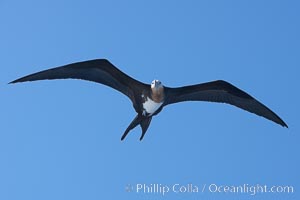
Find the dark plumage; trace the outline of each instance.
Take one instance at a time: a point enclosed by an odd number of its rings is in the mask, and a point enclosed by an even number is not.
[[[142,134],[140,140],[142,140],[151,122],[152,117],[160,112],[164,106],[175,103],[186,101],[206,101],[223,103],[227,103],[238,107],[268,119],[284,127],[288,125],[276,114],[264,105],[248,94],[229,83],[221,80],[194,85],[175,88],[164,87],[159,80],[154,80],[151,85],[143,83],[132,78],[119,70],[106,59],[95,59],[97,60],[92,60],[70,64],[63,66],[50,69],[35,73],[10,82],[12,83],[41,80],[62,79],[80,79],[104,84],[117,90],[129,97],[132,102],[137,115],[125,131],[121,139],[122,141],[130,131],[138,125],[140,125],[142,129]]]

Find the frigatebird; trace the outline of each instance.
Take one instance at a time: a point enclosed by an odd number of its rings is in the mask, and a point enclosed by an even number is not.
[[[136,116],[125,131],[121,138],[122,141],[132,129],[139,125],[141,126],[142,132],[140,140],[142,140],[149,126],[153,116],[157,115],[163,108],[165,106],[176,103],[186,101],[206,101],[230,104],[272,121],[284,127],[288,127],[287,125],[280,117],[267,107],[245,92],[225,81],[219,80],[205,83],[174,88],[163,86],[160,80],[153,80],[151,85],[143,83],[129,76],[121,71],[106,59],[95,59],[86,61],[69,64],[31,74],[10,82],[12,83],[41,80],[62,79],[79,79],[96,82],[114,88],[128,97],[132,102],[137,115]]]

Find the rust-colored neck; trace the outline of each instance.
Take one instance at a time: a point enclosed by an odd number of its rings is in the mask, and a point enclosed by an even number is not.
[[[151,96],[153,101],[155,101],[157,103],[161,103],[164,99],[164,88],[162,87],[158,88],[152,88],[152,94]]]

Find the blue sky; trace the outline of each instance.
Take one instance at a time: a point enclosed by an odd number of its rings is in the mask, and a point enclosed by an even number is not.
[[[0,118],[0,199],[17,200],[104,199],[288,199],[299,199],[299,130],[299,92],[300,18],[298,1],[117,1],[44,1],[30,0],[26,1],[2,0],[0,4],[0,53],[1,57],[0,90],[1,107]],[[289,130],[267,120],[231,106],[202,102],[190,102],[168,106],[154,119],[143,141],[139,142],[140,128],[134,129],[122,143],[119,139],[135,115],[130,101],[123,95],[107,87],[93,83],[75,80],[44,81],[11,85],[6,83],[27,74],[53,67],[94,58],[107,58],[123,71],[141,81],[149,83],[154,79],[159,79],[167,86],[179,86],[221,79],[227,80],[257,98],[283,118],[289,126]],[[209,192],[208,187],[213,184],[227,186],[253,185],[282,186],[293,186],[295,193],[262,193],[252,196],[248,193],[227,193]],[[175,184],[185,185],[190,184],[206,190],[195,193],[146,193],[136,191],[137,184],[160,184],[171,188]],[[125,186],[133,187],[133,191],[127,192]]]

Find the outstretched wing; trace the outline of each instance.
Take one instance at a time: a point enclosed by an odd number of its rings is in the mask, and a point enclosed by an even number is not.
[[[10,82],[12,83],[41,80],[62,79],[80,79],[100,83],[111,87],[121,92],[130,98],[134,102],[135,91],[136,93],[143,88],[149,88],[150,86],[134,79],[124,73],[118,69],[106,59],[96,59],[92,60],[70,64],[46,70],[29,75]]]
[[[277,115],[272,111],[253,97],[229,83],[221,80],[200,84],[182,87],[176,88],[170,88],[166,87],[165,90],[167,98],[166,99],[164,105],[166,105],[184,101],[207,101],[212,102],[227,103],[238,107],[263,117],[281,125],[282,126],[287,127],[286,123]]]

